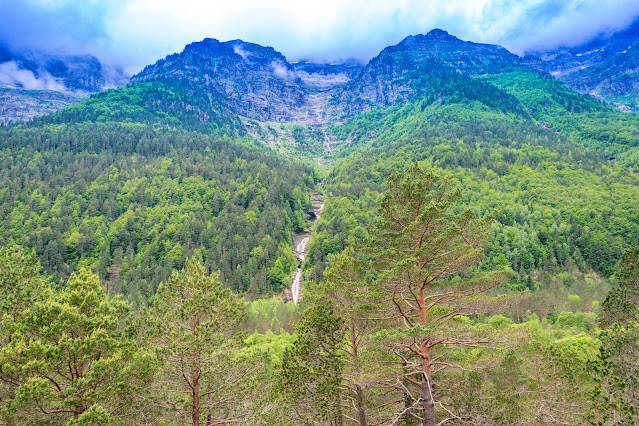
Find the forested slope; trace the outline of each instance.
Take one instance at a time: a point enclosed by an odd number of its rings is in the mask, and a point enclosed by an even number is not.
[[[182,267],[186,258],[195,255],[213,270],[221,270],[223,281],[236,290],[255,294],[281,290],[295,264],[291,249],[291,230],[304,228],[308,206],[308,189],[314,185],[312,168],[291,163],[243,138],[233,118],[214,114],[208,103],[199,110],[186,108],[195,105],[192,97],[176,88],[156,83],[142,83],[121,89],[104,92],[59,113],[28,124],[1,129],[2,237],[6,244],[13,243],[35,248],[46,270],[62,278],[81,265],[93,268],[110,289],[144,303],[152,297],[159,282],[167,278],[173,269]]]
[[[573,132],[558,132],[548,124],[518,112],[502,112],[476,99],[435,101],[426,98],[363,114],[330,129],[338,138],[348,141],[338,153],[343,158],[337,162],[324,188],[329,197],[310,249],[311,276],[318,281],[328,255],[341,251],[352,235],[362,235],[372,218],[370,213],[378,206],[386,178],[395,170],[404,170],[408,163],[419,161],[436,170],[448,171],[449,178],[459,181],[466,190],[464,199],[478,214],[497,213],[482,268],[490,269],[505,262],[518,273],[519,284],[511,283],[518,288],[537,288],[538,271],[585,273],[593,271],[608,277],[627,246],[636,244],[639,234],[639,210],[635,202],[639,181],[635,174],[609,160],[604,150],[588,149],[594,144]],[[600,114],[620,120],[619,113],[579,95],[573,95]],[[574,111],[572,116],[588,122],[583,114]],[[557,123],[567,115],[557,114]],[[568,102],[567,98],[559,98],[559,102]]]
[[[274,50],[239,42],[204,40],[146,69],[137,84],[101,93],[56,114],[0,130],[0,291],[0,419],[11,423],[58,424],[224,424],[454,424],[630,424],[637,419],[637,369],[631,360],[637,349],[637,277],[639,273],[639,189],[636,116],[622,114],[596,100],[573,92],[499,47],[465,42],[437,30],[385,49],[353,79],[324,93],[326,105],[313,98],[321,116],[335,118],[330,126],[256,121],[308,117],[306,91],[297,77],[284,82],[271,63],[286,60]],[[292,233],[308,232],[312,196],[327,201],[313,230],[306,258],[298,253],[304,275],[302,304],[286,304],[279,296],[297,267]],[[286,152],[307,154],[286,159],[257,140],[286,143],[274,128],[290,135]],[[235,85],[241,86],[241,99],[232,97]],[[269,98],[295,94],[271,104]]]

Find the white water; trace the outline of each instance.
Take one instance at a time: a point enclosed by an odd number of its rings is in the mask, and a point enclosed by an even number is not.
[[[296,249],[296,256],[300,263],[298,266],[291,288],[292,299],[295,304],[298,304],[301,297],[301,291],[302,275],[301,264],[306,260],[306,254],[310,240],[310,235],[307,235],[297,244]],[[313,227],[317,221],[324,207],[324,203],[322,203],[317,211],[316,218],[313,222]]]
[[[291,289],[292,296],[294,304],[298,304],[301,294],[301,282],[302,274],[301,267],[298,267]]]
[[[332,152],[332,144],[327,132],[325,131],[324,130],[325,141],[323,145],[323,146],[328,152],[330,155]]]
[[[308,247],[308,244],[310,240],[310,236],[305,236],[300,242],[297,246],[296,249],[299,254],[298,255],[298,259],[302,262],[304,262],[306,257],[305,256],[306,251]]]

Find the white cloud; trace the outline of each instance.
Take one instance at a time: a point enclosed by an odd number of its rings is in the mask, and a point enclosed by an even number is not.
[[[248,59],[249,53],[244,51],[240,45],[237,45],[233,47],[234,53],[235,53],[241,56],[245,61]]]
[[[65,85],[46,72],[39,72],[40,76],[36,76],[32,71],[20,69],[14,61],[11,61],[0,64],[0,85],[7,87],[20,88],[30,90],[43,90],[66,91]]]
[[[353,57],[366,61],[386,46],[397,43],[408,35],[427,32],[437,26],[465,40],[502,44],[518,52],[534,46],[551,46],[581,41],[602,31],[621,28],[639,14],[639,3],[635,0],[472,0],[327,0],[320,1],[280,0],[236,0],[232,2],[218,0],[67,0],[0,0],[6,3],[4,20],[0,14],[0,31],[4,27],[13,34],[22,31],[14,40],[40,38],[42,45],[70,43],[58,25],[40,23],[48,17],[58,23],[62,12],[73,11],[74,25],[64,24],[73,29],[78,46],[89,46],[90,52],[101,58],[131,66],[130,71],[134,71],[168,54],[181,51],[186,44],[209,37],[225,40],[239,39],[273,47],[292,60],[303,58],[330,60]],[[29,5],[28,12],[22,12],[25,4]]]
[[[288,80],[294,80],[297,78],[297,74],[293,71],[289,70],[283,63],[274,61],[270,64],[273,70],[273,74],[277,77],[281,79]]]

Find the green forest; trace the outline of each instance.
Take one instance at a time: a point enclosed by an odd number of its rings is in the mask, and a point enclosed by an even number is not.
[[[400,77],[416,89],[390,105],[372,106],[344,91],[358,88],[356,80],[330,102],[347,102],[342,117],[326,126],[291,123],[263,123],[238,117],[227,97],[201,93],[196,83],[161,78],[101,92],[59,112],[27,122],[0,127],[0,423],[10,425],[178,425],[420,425],[635,424],[639,420],[639,179],[633,168],[639,167],[639,118],[572,91],[545,74],[509,65],[496,74],[463,75],[434,62]],[[299,266],[303,276],[303,297],[298,305],[284,297]],[[300,260],[295,238],[309,234],[308,256]],[[312,195],[321,193],[325,202],[318,219]],[[321,145],[329,135],[336,148],[330,154]]]

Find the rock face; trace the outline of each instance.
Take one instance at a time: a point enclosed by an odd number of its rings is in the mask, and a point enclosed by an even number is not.
[[[584,44],[574,47],[564,47],[544,52],[530,52],[525,55],[526,64],[548,72],[565,83],[570,87],[580,92],[589,94],[605,100],[621,109],[629,111],[639,109],[639,18],[626,29],[612,34],[603,34]]]
[[[19,121],[26,121],[39,116],[55,112],[70,105],[81,101],[85,96],[69,94],[48,90],[28,90],[4,88],[0,90],[0,124],[6,124]]]
[[[301,80],[309,91],[324,91],[329,90],[346,83],[358,76],[364,66],[356,60],[353,59],[338,63],[323,64],[306,61],[299,61],[292,64]]]
[[[366,65],[357,78],[337,90],[331,104],[345,115],[349,115],[377,107],[387,106],[399,101],[410,98],[417,93],[433,90],[444,81],[449,82],[457,79],[457,75],[466,77],[505,72],[522,66],[520,58],[500,46],[474,43],[463,41],[438,28],[425,35],[409,36],[397,45],[386,48]]]
[[[307,93],[302,81],[283,55],[271,48],[238,40],[223,42],[208,38],[201,42],[191,43],[181,53],[171,55],[149,66],[131,79],[135,82],[156,79],[168,79],[174,84],[186,83],[199,85],[202,89],[212,93],[224,95],[238,114],[251,118],[266,121],[287,121],[309,114],[303,109]]]
[[[96,57],[90,55],[68,56],[53,56],[37,52],[17,53],[5,46],[0,45],[0,123],[4,124],[17,121],[23,121],[53,112],[80,101],[88,95],[108,88],[124,86],[128,81],[128,77],[121,71],[110,67],[104,67]]]

